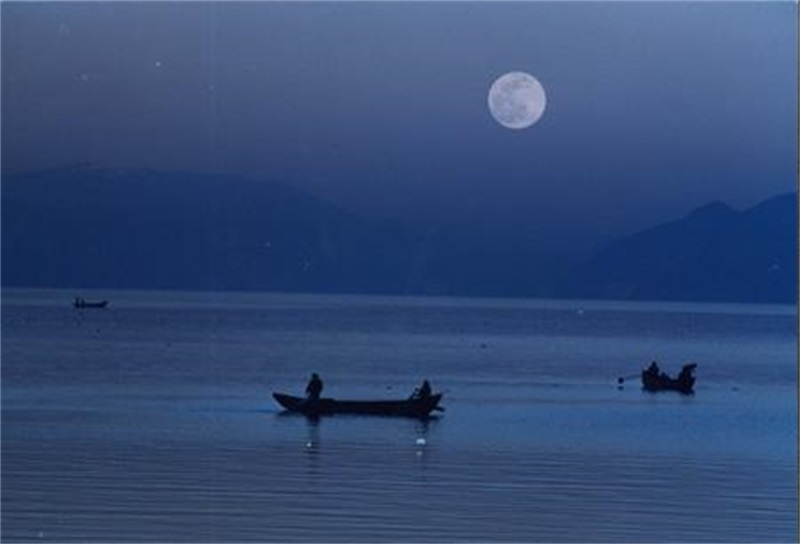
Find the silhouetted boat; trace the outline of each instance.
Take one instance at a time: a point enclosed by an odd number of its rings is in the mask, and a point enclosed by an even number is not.
[[[684,394],[692,394],[696,379],[692,373],[697,366],[694,362],[684,366],[681,372],[677,378],[673,378],[665,373],[653,373],[646,370],[642,371],[641,376],[643,387],[645,390],[653,392],[662,391],[677,391]]]
[[[321,398],[313,401],[303,398],[276,392],[272,395],[278,403],[289,412],[295,412],[310,416],[314,416],[338,414],[353,414],[412,417],[423,418],[429,416],[433,410],[444,410],[438,405],[442,397],[441,393],[434,394],[424,397],[413,397],[403,400],[337,400],[330,398]]]
[[[74,308],[79,309],[100,309],[108,307],[109,301],[107,300],[98,301],[92,302],[86,301],[80,298],[76,298],[73,304]]]

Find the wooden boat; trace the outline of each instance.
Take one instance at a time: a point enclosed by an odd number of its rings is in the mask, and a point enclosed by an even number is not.
[[[108,307],[109,301],[107,300],[98,301],[92,302],[88,302],[82,299],[78,298],[73,303],[74,308],[79,309],[100,309]]]
[[[351,414],[397,416],[424,418],[428,416],[435,410],[444,411],[438,405],[442,397],[441,393],[423,397],[413,397],[403,400],[338,400],[331,398],[322,398],[312,401],[304,398],[276,392],[272,395],[278,403],[289,412],[299,413],[314,417],[323,415],[344,414]]]
[[[697,365],[693,363],[684,366],[681,372],[677,378],[673,378],[664,373],[655,374],[646,370],[642,371],[641,376],[643,389],[653,392],[662,391],[677,391],[684,394],[693,394],[693,389],[696,379],[693,372]]]

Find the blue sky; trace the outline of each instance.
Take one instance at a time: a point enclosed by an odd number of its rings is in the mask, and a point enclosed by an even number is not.
[[[66,3],[2,3],[2,157],[4,172],[37,169],[84,161],[100,166],[231,172],[251,178],[293,184],[357,210],[425,223],[448,222],[478,229],[523,229],[546,244],[579,246],[676,217],[716,198],[740,208],[796,187],[797,141],[797,7],[792,2],[413,2],[249,2],[236,4],[131,2]],[[549,103],[542,119],[530,129],[515,132],[497,125],[486,108],[486,93],[496,76],[515,69],[531,73],[543,83]]]

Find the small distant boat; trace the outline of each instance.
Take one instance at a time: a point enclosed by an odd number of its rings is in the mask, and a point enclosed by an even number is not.
[[[81,298],[76,298],[73,303],[74,309],[100,309],[108,307],[109,302],[108,300],[96,301],[86,301]]]
[[[298,413],[313,417],[324,415],[343,414],[353,414],[391,416],[399,416],[421,418],[427,417],[435,410],[444,411],[438,405],[442,397],[441,393],[421,397],[415,396],[402,400],[338,400],[331,398],[322,398],[314,400],[276,392],[272,396],[286,411]]]
[[[659,373],[648,370],[643,370],[641,374],[643,389],[651,392],[664,391],[677,391],[684,394],[694,394],[693,389],[696,379],[693,373],[698,364],[690,363],[683,367],[677,378],[673,378],[663,372]]]

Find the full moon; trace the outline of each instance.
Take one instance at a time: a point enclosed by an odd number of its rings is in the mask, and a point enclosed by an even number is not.
[[[546,104],[546,97],[544,89],[540,82],[532,75],[522,72],[511,72],[503,75],[494,81],[488,93],[488,106],[491,114],[498,123],[510,129],[521,129],[528,128],[539,120],[544,112]]]

